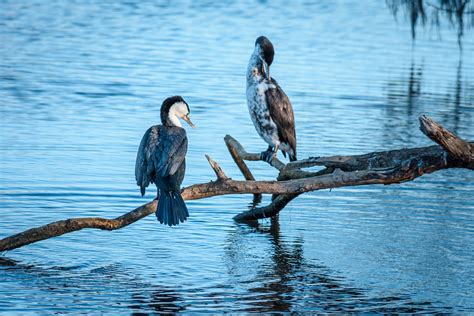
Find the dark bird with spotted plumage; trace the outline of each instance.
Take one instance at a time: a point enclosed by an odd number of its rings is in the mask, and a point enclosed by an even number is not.
[[[261,138],[269,144],[267,151],[262,152],[262,158],[267,161],[270,161],[280,148],[284,155],[288,154],[291,162],[297,160],[296,149],[296,139],[294,115],[292,105],[288,97],[278,84],[276,80],[270,76],[270,67],[274,58],[274,50],[273,45],[267,37],[261,36],[256,39],[254,50],[250,58],[247,71],[247,86],[246,91],[248,108],[251,118],[256,129]]]
[[[158,203],[156,215],[159,222],[166,225],[173,226],[183,222],[189,217],[189,213],[180,193],[180,187],[185,175],[185,157],[187,150],[188,142],[185,129],[181,126],[180,118],[187,122],[191,127],[195,127],[189,117],[190,110],[188,105],[181,96],[174,96],[164,100],[161,109],[161,119],[162,125],[156,125],[149,128],[145,133],[142,139],[138,150],[135,169],[135,177],[143,197],[146,188],[150,183],[154,183],[157,188],[157,195]]]

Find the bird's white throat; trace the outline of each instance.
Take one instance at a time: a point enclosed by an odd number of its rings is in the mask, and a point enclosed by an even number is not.
[[[188,114],[189,113],[187,105],[183,102],[175,102],[170,108],[168,114],[168,118],[171,123],[176,126],[181,127],[182,127],[182,125],[179,119],[179,118],[184,116]]]

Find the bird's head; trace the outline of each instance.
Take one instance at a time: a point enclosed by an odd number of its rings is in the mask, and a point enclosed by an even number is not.
[[[175,126],[182,127],[181,123],[179,120],[180,118],[187,122],[192,128],[196,127],[190,119],[190,110],[188,105],[186,101],[180,96],[174,96],[168,98],[163,101],[161,108],[161,120],[163,125],[170,126]]]
[[[268,80],[271,80],[270,73],[270,65],[272,64],[275,52],[274,51],[273,45],[270,40],[266,37],[265,36],[261,36],[256,39],[255,46],[255,51],[257,52],[260,59],[262,63],[262,72],[264,73]]]

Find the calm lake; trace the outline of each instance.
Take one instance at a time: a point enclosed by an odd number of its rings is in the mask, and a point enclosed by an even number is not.
[[[465,139],[474,140],[474,30],[466,31],[460,52],[455,29],[444,23],[439,30],[428,25],[418,29],[416,43],[412,45],[409,23],[400,15],[396,22],[384,1],[348,1],[303,3],[241,1],[236,3],[182,1],[125,2],[1,1],[0,12],[0,238],[54,221],[74,217],[116,217],[154,199],[154,187],[142,199],[134,178],[135,155],[142,136],[148,127],[158,123],[162,99],[179,93],[188,101],[197,130],[188,129],[187,173],[183,185],[205,182],[216,178],[203,154],[210,154],[234,180],[243,178],[226,150],[223,137],[230,133],[250,151],[259,152],[267,147],[255,131],[248,114],[245,95],[245,73],[256,36],[264,34],[272,40],[276,51],[272,72],[294,105],[299,157],[360,153],[433,144],[418,129],[418,115],[427,114]],[[303,194],[282,210],[278,221],[262,220],[256,225],[236,224],[231,217],[247,209],[253,198],[249,195],[226,196],[187,202],[191,218],[174,229],[159,224],[153,215],[116,232],[85,230],[40,242],[0,255],[0,313],[99,313],[116,314],[180,312],[422,312],[474,313],[474,172],[451,169],[428,175],[401,185],[349,187]],[[257,179],[273,179],[277,173],[263,162],[248,163]]]

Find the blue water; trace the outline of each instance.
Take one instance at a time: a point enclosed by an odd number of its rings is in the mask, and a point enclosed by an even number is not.
[[[197,129],[190,130],[185,185],[209,181],[215,177],[203,155],[210,154],[234,180],[242,178],[221,140],[230,133],[252,152],[266,149],[248,117],[245,95],[245,71],[255,38],[263,33],[273,41],[276,51],[272,74],[291,98],[295,110],[299,157],[359,153],[433,144],[418,129],[418,115],[425,113],[468,140],[474,140],[474,41],[472,30],[465,34],[462,53],[457,46],[456,30],[445,24],[437,29],[418,30],[416,43],[412,45],[409,26],[401,16],[395,21],[383,1],[351,1],[313,3],[259,2],[143,2],[2,1],[0,5],[0,238],[63,218],[93,216],[113,218],[153,199],[153,189],[142,199],[134,181],[135,154],[145,129],[159,122],[159,108],[164,97],[180,94],[189,102]],[[247,209],[252,196],[225,196],[187,202],[192,217],[184,224],[172,229],[158,224],[153,215],[116,232],[86,230],[47,240],[2,254],[0,258],[0,312],[31,313],[102,313],[119,314],[169,312],[273,312],[474,312],[474,172],[451,169],[424,176],[412,182],[388,186],[349,187],[303,194],[282,210],[278,221],[263,220],[253,226],[235,223],[231,217]],[[273,179],[277,173],[262,162],[248,163],[257,179]]]

